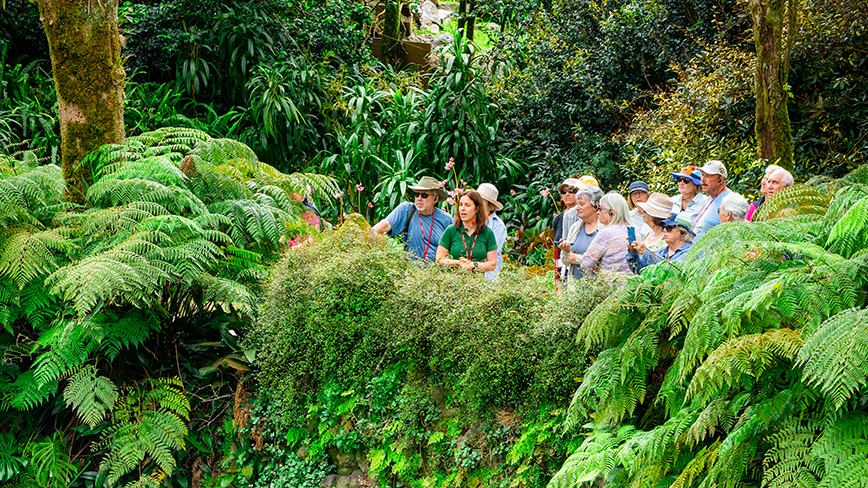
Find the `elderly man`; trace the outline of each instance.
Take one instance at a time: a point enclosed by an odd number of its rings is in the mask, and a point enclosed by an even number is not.
[[[697,216],[694,226],[694,231],[698,238],[711,228],[721,223],[718,213],[722,200],[732,192],[726,186],[727,170],[723,163],[717,160],[710,160],[702,167],[699,170],[702,176],[701,181],[702,190],[709,196],[709,199]]]
[[[416,259],[433,263],[436,258],[437,247],[444,230],[453,223],[452,217],[444,211],[435,207],[437,203],[446,199],[448,195],[439,187],[439,182],[433,177],[423,176],[416,185],[408,187],[415,192],[414,203],[404,202],[397,207],[383,220],[373,226],[373,230],[380,234],[387,234],[392,237],[401,235],[406,250]]]
[[[770,199],[781,190],[794,184],[794,177],[790,172],[780,167],[769,175],[767,181],[767,198]]]
[[[739,194],[732,192],[722,199],[718,212],[719,218],[721,223],[737,221],[745,221],[749,208],[749,203]]]
[[[477,191],[486,204],[486,210],[488,217],[486,226],[492,230],[494,234],[497,247],[497,261],[494,271],[485,272],[486,278],[493,279],[498,275],[503,261],[502,256],[502,250],[507,234],[506,226],[495,212],[503,209],[503,205],[498,202],[499,193],[496,187],[489,183],[483,183],[478,187]]]

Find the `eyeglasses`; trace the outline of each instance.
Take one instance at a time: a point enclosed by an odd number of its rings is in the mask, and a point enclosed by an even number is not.
[[[427,199],[430,195],[431,194],[425,193],[418,193],[414,196],[417,198]]]
[[[578,188],[571,187],[560,191],[561,195],[564,195],[568,193],[575,194],[577,193],[578,189]]]
[[[603,207],[599,207],[598,210],[599,211],[610,211],[613,209]]]
[[[664,231],[670,232],[677,228],[675,227],[677,226],[671,226],[666,225],[662,226]]]
[[[684,177],[680,177],[675,180],[679,183],[693,183],[693,181],[689,178]]]

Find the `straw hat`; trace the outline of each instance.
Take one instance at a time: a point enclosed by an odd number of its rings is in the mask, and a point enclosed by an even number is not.
[[[416,192],[433,192],[439,196],[439,201],[442,202],[448,198],[448,194],[440,188],[439,181],[432,177],[428,176],[423,176],[419,181],[416,186],[409,186],[410,189]]]
[[[497,211],[503,210],[503,205],[497,201],[499,194],[497,188],[493,185],[489,183],[482,183],[476,190],[483,199],[492,204]]]
[[[655,192],[651,194],[646,202],[640,202],[635,205],[642,208],[645,212],[653,217],[660,218],[668,218],[672,210],[673,204],[671,199],[664,194]]]

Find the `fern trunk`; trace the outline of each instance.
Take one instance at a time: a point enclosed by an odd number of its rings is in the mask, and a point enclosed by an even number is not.
[[[792,134],[787,105],[789,94],[787,83],[788,78],[790,55],[797,27],[796,6],[792,0],[750,0],[749,4],[752,18],[755,47],[757,54],[757,62],[755,78],[756,94],[756,115],[755,132],[758,144],[759,157],[770,160],[780,159],[779,164],[789,170],[793,167]],[[783,39],[785,27],[787,39]]]
[[[49,44],[53,75],[57,91],[61,137],[62,166],[67,189],[67,199],[76,203],[83,203],[87,186],[93,181],[88,167],[77,167],[86,154],[107,143],[118,143],[124,140],[123,108],[125,75],[120,56],[121,40],[118,29],[118,0],[38,0],[40,15]]]

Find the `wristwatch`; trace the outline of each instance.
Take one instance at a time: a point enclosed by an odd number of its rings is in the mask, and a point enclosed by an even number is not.
[[[474,265],[473,269],[474,271],[478,270],[479,263],[478,262],[474,262],[473,265]]]

